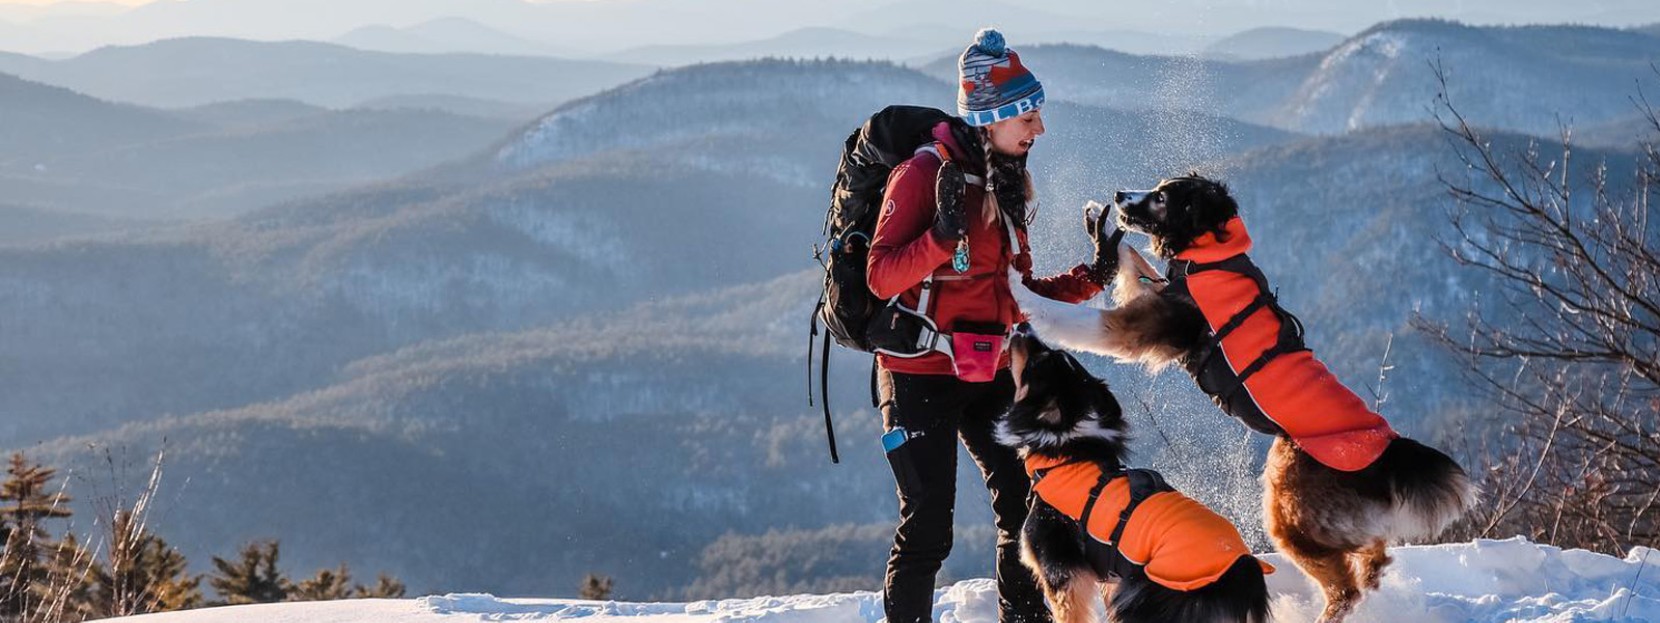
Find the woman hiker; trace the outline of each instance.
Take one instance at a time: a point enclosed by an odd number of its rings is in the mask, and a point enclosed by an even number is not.
[[[1073,304],[1097,295],[1116,269],[1116,240],[1096,235],[1095,261],[1049,278],[1033,279],[1026,228],[1036,206],[1025,160],[1036,139],[1044,133],[1042,86],[995,30],[982,30],[959,58],[958,115],[969,125],[955,132],[945,122],[934,128],[935,143],[895,168],[889,179],[868,257],[868,285],[877,298],[892,299],[930,319],[954,352],[931,351],[908,357],[878,353],[878,386],[889,460],[897,481],[900,517],[885,576],[884,607],[888,623],[930,622],[936,574],[952,548],[957,442],[959,437],[980,470],[988,489],[998,531],[996,563],[1001,623],[1049,622],[1048,611],[1034,577],[1019,562],[1019,532],[1028,510],[1029,480],[1015,451],[994,440],[995,423],[1012,405],[1014,388],[1003,338],[1023,318],[1009,290],[1008,269],[1018,269],[1033,292]],[[1090,232],[1112,229],[1088,222]]]

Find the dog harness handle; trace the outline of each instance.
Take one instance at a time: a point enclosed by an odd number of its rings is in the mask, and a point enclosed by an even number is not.
[[[1222,340],[1246,322],[1253,315],[1266,307],[1280,321],[1280,331],[1275,343],[1240,371],[1232,381],[1215,393],[1223,401],[1231,400],[1234,394],[1244,387],[1246,381],[1278,356],[1307,350],[1301,320],[1278,304],[1277,298],[1268,288],[1266,278],[1246,254],[1241,253],[1219,261],[1202,263],[1189,260],[1173,260],[1168,266],[1167,277],[1174,284],[1196,273],[1219,270],[1235,273],[1251,279],[1257,286],[1258,293],[1249,303],[1213,332],[1206,344],[1196,369],[1205,369],[1216,354],[1222,351]]]
[[[1101,494],[1111,481],[1121,478],[1128,478],[1129,498],[1107,540],[1103,542],[1113,553],[1107,572],[1117,577],[1123,577],[1142,572],[1145,563],[1130,560],[1118,545],[1134,512],[1146,500],[1156,494],[1174,490],[1157,471],[1145,469],[1127,469],[1120,466],[1107,467],[1103,465],[1098,479],[1091,489],[1078,521],[1078,531],[1080,546],[1087,551],[1091,539],[1090,520]],[[1081,461],[1071,461],[1039,471],[1037,477],[1049,469]]]
[[[1129,480],[1130,497],[1118,520],[1106,544],[1113,549],[1114,554],[1109,565],[1108,573],[1121,578],[1145,572],[1146,561],[1135,561],[1128,558],[1119,545],[1130,519],[1135,511],[1144,501],[1157,494],[1174,490],[1157,471],[1145,469],[1130,469],[1120,474]]]
[[[1100,475],[1090,491],[1086,502],[1081,512],[1078,524],[1078,531],[1081,548],[1087,549],[1087,543],[1091,537],[1089,532],[1090,518],[1101,494],[1110,482],[1124,474],[1123,468],[1115,466],[1109,470],[1106,465],[1100,465]]]

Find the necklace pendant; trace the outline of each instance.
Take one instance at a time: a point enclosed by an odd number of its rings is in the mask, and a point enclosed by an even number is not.
[[[952,258],[952,269],[959,274],[967,272],[970,266],[969,249],[969,245],[966,236],[959,240]]]

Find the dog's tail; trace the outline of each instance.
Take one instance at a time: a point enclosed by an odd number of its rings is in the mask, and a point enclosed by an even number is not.
[[[1422,540],[1434,538],[1465,513],[1475,502],[1477,490],[1465,470],[1445,453],[1405,437],[1393,440],[1374,465],[1387,480],[1391,497],[1392,524],[1390,537],[1405,540]]]
[[[1268,623],[1270,606],[1263,568],[1253,556],[1242,556],[1214,583],[1189,591],[1179,591],[1159,585],[1144,576],[1122,580],[1111,599],[1112,621],[1124,623],[1164,623],[1174,621],[1189,623]]]

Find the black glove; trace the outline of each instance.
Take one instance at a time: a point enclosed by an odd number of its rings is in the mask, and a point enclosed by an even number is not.
[[[986,162],[986,156],[984,148],[985,136],[983,128],[971,126],[956,120],[950,123],[950,130],[953,138],[961,152],[961,160],[968,162]]]
[[[1102,209],[1093,202],[1085,207],[1085,228],[1094,245],[1094,252],[1089,271],[1091,279],[1096,283],[1104,287],[1112,281],[1118,269],[1119,263],[1118,248],[1125,234],[1124,230],[1109,222],[1110,210]]]
[[[965,180],[960,168],[952,161],[941,163],[936,180],[936,213],[933,228],[934,235],[939,239],[952,242],[962,239],[966,234],[966,218],[964,204]]]

